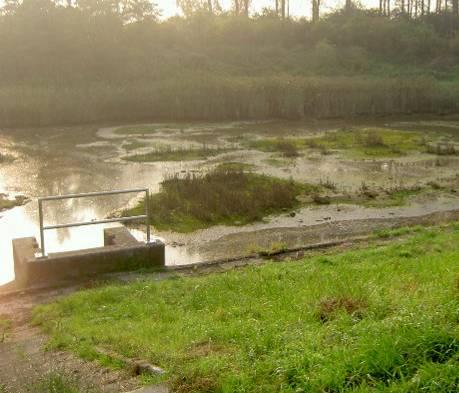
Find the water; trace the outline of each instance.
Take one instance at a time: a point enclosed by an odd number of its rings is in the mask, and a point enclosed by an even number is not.
[[[76,147],[75,143],[85,139],[85,135],[75,138],[73,144],[65,140],[69,130],[40,130],[40,134],[27,135],[27,131],[3,133],[0,146],[18,156],[14,162],[3,165],[0,170],[0,192],[15,192],[27,195],[31,200],[28,204],[0,213],[0,285],[9,282],[14,278],[11,243],[12,238],[35,236],[39,240],[38,209],[36,198],[42,196],[132,188],[148,187],[155,191],[167,171],[182,170],[182,164],[147,165],[106,162],[119,147],[114,143],[107,149],[89,151]],[[44,224],[54,224],[85,221],[104,218],[110,213],[126,205],[135,195],[124,195],[120,196],[96,197],[44,203]],[[45,241],[48,252],[64,251],[103,246],[103,233],[102,228],[115,225],[108,224],[47,231]],[[143,239],[144,232],[134,231],[137,238]]]
[[[0,164],[0,192],[24,194],[32,200],[28,204],[0,213],[0,285],[14,279],[11,243],[12,238],[35,236],[39,240],[37,203],[36,198],[41,196],[148,187],[154,192],[158,190],[160,182],[169,174],[189,170],[205,170],[223,161],[235,161],[253,164],[258,172],[300,181],[315,182],[327,179],[342,188],[351,190],[360,187],[362,182],[387,186],[416,184],[420,182],[458,174],[459,162],[456,158],[441,158],[440,162],[430,156],[419,154],[413,157],[391,160],[357,162],[334,156],[309,155],[275,165],[268,161],[274,155],[257,151],[240,150],[212,158],[205,162],[130,163],[120,158],[134,152],[126,148],[126,141],[142,143],[137,152],[145,152],[157,145],[217,146],[222,147],[235,146],[228,141],[231,137],[257,134],[273,136],[289,133],[305,136],[318,130],[305,127],[264,123],[254,125],[250,123],[206,124],[190,127],[163,127],[158,133],[135,135],[118,135],[115,128],[98,129],[87,127],[63,128],[35,130],[0,131],[0,151],[17,157],[12,163]],[[258,223],[244,227],[217,227],[186,235],[171,233],[155,234],[166,240],[167,264],[185,264],[215,258],[221,258],[233,256],[235,251],[225,246],[226,239],[232,238],[226,245],[238,244],[239,256],[242,246],[247,253],[250,245],[242,245],[246,233],[275,228],[294,227],[314,223],[336,207],[325,207],[318,209],[303,209],[297,218],[277,217],[266,223]],[[104,218],[115,210],[125,207],[136,195],[97,197],[45,203],[45,224],[58,224]],[[47,252],[65,251],[102,246],[103,242],[103,228],[110,225],[96,225],[45,232]],[[446,201],[437,202],[427,201],[409,208],[393,209],[396,214],[418,214],[427,208],[440,210],[459,207],[458,199],[451,198]],[[333,212],[334,219],[385,216],[388,209],[367,209],[349,206],[340,213]],[[140,241],[145,237],[140,225],[133,233]],[[219,248],[218,252],[212,253],[212,248]]]

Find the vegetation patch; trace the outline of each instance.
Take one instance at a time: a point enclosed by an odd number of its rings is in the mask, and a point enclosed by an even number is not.
[[[398,157],[414,151],[419,151],[423,150],[424,139],[420,133],[415,132],[380,128],[355,128],[344,129],[328,132],[324,135],[320,137],[305,139],[304,144],[310,148],[323,150],[325,149],[344,150],[350,155],[355,158],[386,157]]]
[[[319,303],[317,313],[319,320],[323,322],[327,322],[335,318],[339,312],[344,312],[354,317],[362,318],[363,313],[367,307],[367,303],[361,299],[357,299],[350,297],[332,297],[323,299]]]
[[[270,158],[263,160],[263,163],[273,167],[280,168],[287,167],[293,163],[293,160],[289,160],[281,158],[277,158],[271,157],[273,158]]]
[[[140,154],[123,157],[124,160],[134,162],[151,162],[174,161],[189,161],[202,160],[231,151],[230,149],[209,148],[205,146],[201,148],[174,148],[170,146],[158,148],[154,151],[144,154]]]
[[[28,200],[28,198],[24,196],[20,195],[15,196],[14,198],[10,198],[7,194],[0,193],[0,211],[2,211],[10,209],[17,206],[21,206],[25,204]]]
[[[280,153],[283,157],[288,158],[297,158],[300,154],[299,149],[303,148],[302,140],[293,138],[286,139],[282,138],[275,138],[273,139],[261,139],[253,140],[247,143],[247,147],[254,149],[266,152],[275,152]]]
[[[155,213],[152,218],[152,225],[161,230],[172,230],[182,232],[188,232],[218,224],[233,225],[242,225],[252,222],[261,220],[268,215],[297,207],[300,203],[297,197],[302,194],[314,191],[317,187],[310,185],[304,185],[289,181],[249,172],[226,165],[224,165],[204,174],[196,174],[188,173],[184,175],[175,174],[162,183],[160,192],[151,196],[150,205]],[[144,200],[139,205],[125,213],[135,215],[144,210]]]
[[[138,136],[145,135],[154,134],[160,132],[174,132],[180,129],[178,125],[158,124],[153,125],[142,125],[122,127],[115,129],[115,133],[119,135],[140,135]]]
[[[122,147],[127,151],[130,151],[149,146],[150,144],[146,142],[136,139],[132,139],[134,140],[129,140],[128,142],[124,143]]]
[[[38,307],[33,317],[51,336],[50,346],[64,348],[80,353],[83,349],[102,345],[128,357],[145,359],[167,370],[165,378],[175,391],[186,392],[373,392],[377,391],[406,392],[456,392],[459,381],[459,327],[457,323],[459,263],[459,226],[422,228],[403,239],[382,245],[370,244],[368,248],[326,253],[326,259],[318,253],[302,260],[285,263],[274,262],[216,274],[159,281],[149,280],[127,284],[113,284],[76,293],[55,303]],[[399,257],[402,250],[407,257]]]
[[[6,163],[10,162],[14,160],[14,158],[7,154],[1,153],[0,154],[0,164],[5,163]]]
[[[253,164],[238,162],[225,162],[218,165],[219,170],[238,171],[252,171],[256,169],[256,166]]]
[[[277,152],[281,154],[285,157],[298,157],[303,149],[313,149],[318,151],[324,155],[330,154],[334,151],[344,151],[353,158],[390,157],[399,157],[414,151],[424,151],[426,142],[421,133],[412,131],[407,131],[379,128],[344,128],[336,131],[328,131],[323,136],[308,138],[270,138],[253,140],[246,143],[248,147],[262,151],[269,152]]]
[[[0,316],[0,344],[4,342],[6,338],[6,336],[12,325],[12,321],[8,318],[6,318],[1,315]],[[0,391],[1,393],[1,389]]]
[[[431,154],[448,156],[449,155],[455,155],[459,154],[459,147],[457,144],[450,142],[436,142],[438,143],[433,143],[427,144],[427,146],[426,151]]]
[[[65,375],[61,373],[56,372],[52,372],[44,376],[38,381],[32,384],[31,389],[34,393],[83,393],[83,390],[79,386],[81,385],[73,378]],[[96,390],[91,390],[85,389],[84,392],[87,393],[96,393]]]

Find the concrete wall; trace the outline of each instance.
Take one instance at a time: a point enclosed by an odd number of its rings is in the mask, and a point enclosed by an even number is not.
[[[13,240],[13,250],[16,280],[22,287],[40,283],[52,284],[60,281],[90,276],[103,273],[133,270],[141,268],[161,267],[165,265],[165,244],[159,241],[147,244],[136,240],[125,227],[104,229],[104,247],[92,249],[51,254],[44,258],[35,256],[39,251],[35,238],[23,238]]]

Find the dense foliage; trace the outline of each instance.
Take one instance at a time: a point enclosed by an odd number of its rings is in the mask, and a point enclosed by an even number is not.
[[[269,12],[249,18],[226,13],[215,15],[204,12],[195,12],[185,18],[157,19],[158,10],[139,0],[144,8],[124,8],[115,12],[112,8],[94,8],[94,4],[104,4],[112,2],[79,1],[75,6],[62,6],[50,0],[25,0],[19,5],[5,9],[0,19],[0,125],[34,125],[90,121],[108,121],[168,118],[185,119],[232,119],[277,117],[290,118],[377,114],[454,111],[459,93],[454,83],[458,75],[459,39],[459,18],[451,13],[432,14],[413,19],[401,14],[389,18],[376,12],[354,9],[336,12],[314,23],[306,20],[282,19]]]

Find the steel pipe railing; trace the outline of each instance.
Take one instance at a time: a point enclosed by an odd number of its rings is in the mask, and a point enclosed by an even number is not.
[[[150,243],[151,237],[150,226],[149,189],[145,188],[141,188],[137,189],[133,189],[98,192],[71,194],[38,198],[38,204],[41,248],[42,256],[46,258],[45,242],[44,231],[49,230],[92,225],[119,222],[128,222],[141,220],[145,220],[147,236],[147,243]],[[43,202],[80,198],[99,196],[106,196],[133,193],[141,193],[145,192],[145,214],[131,217],[123,217],[88,221],[64,224],[58,224],[45,226],[43,216]]]

